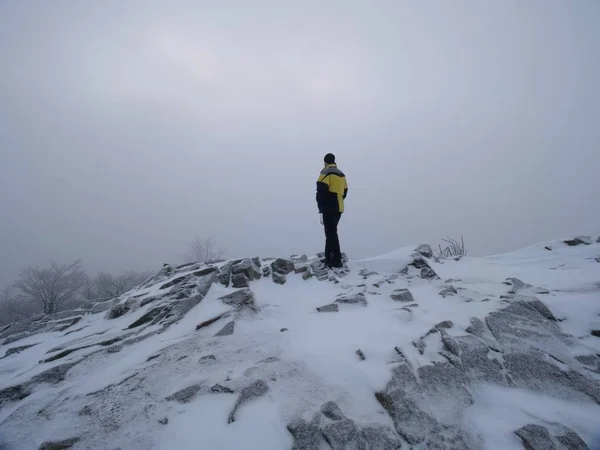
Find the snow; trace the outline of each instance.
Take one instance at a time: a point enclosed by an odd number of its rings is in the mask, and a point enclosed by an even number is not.
[[[207,296],[175,325],[110,355],[97,345],[77,351],[55,362],[39,364],[53,347],[76,347],[122,335],[125,328],[157,305],[156,301],[114,320],[106,320],[106,312],[86,315],[72,329],[83,329],[73,333],[42,333],[2,347],[0,351],[21,345],[38,344],[28,350],[0,360],[0,389],[22,383],[44,370],[89,356],[69,371],[66,379],[58,386],[43,385],[20,403],[8,404],[0,409],[0,424],[13,415],[57,401],[57,394],[70,399],[61,410],[63,415],[49,422],[24,416],[22,426],[4,427],[4,439],[9,443],[22,442],[33,448],[44,440],[86,433],[95,448],[191,449],[195,448],[226,449],[250,448],[281,449],[292,447],[292,437],[285,427],[293,419],[319,409],[324,402],[334,400],[346,414],[360,424],[393,425],[373,394],[386,386],[393,367],[401,358],[393,348],[398,347],[416,368],[442,358],[432,343],[421,356],[413,344],[440,321],[451,320],[455,326],[446,331],[451,335],[462,335],[473,316],[482,319],[505,305],[500,297],[511,288],[501,283],[512,276],[536,287],[548,289],[551,293],[538,296],[561,321],[559,326],[592,353],[600,353],[600,339],[590,336],[590,330],[600,328],[600,264],[593,259],[600,254],[600,243],[570,247],[559,242],[538,244],[516,252],[481,258],[468,257],[429,263],[442,280],[430,281],[413,276],[398,276],[398,272],[412,262],[415,245],[379,257],[350,262],[351,273],[338,284],[311,279],[304,281],[300,275],[289,274],[283,286],[264,278],[250,284],[261,313],[236,320],[234,335],[214,338],[228,318],[195,332],[195,325],[229,310],[218,298],[236,290],[214,283]],[[465,421],[484,437],[486,449],[522,449],[521,443],[512,432],[527,423],[560,422],[576,430],[589,444],[600,436],[600,405],[572,403],[527,391],[481,385]],[[90,429],[76,412],[93,401],[91,394],[111,386],[141,381],[145,382],[143,390],[123,391],[122,398],[105,400],[117,403],[121,427],[105,433],[100,426]],[[226,418],[236,401],[238,394],[212,394],[207,391],[216,382],[238,390],[257,378],[267,380],[269,387],[267,394],[240,408],[235,423],[227,424]],[[333,302],[340,293],[365,292],[368,306],[340,304],[338,313],[317,313],[316,308]],[[190,403],[165,402],[167,396],[194,383],[203,386],[201,393]],[[418,308],[390,299],[392,290],[409,288]],[[132,294],[146,298],[161,294],[160,285],[184,274],[177,274],[149,287],[138,289]],[[443,298],[438,293],[451,283],[459,294]],[[200,357],[213,353],[217,360],[200,365]],[[366,278],[359,274],[361,269],[378,272]],[[158,418],[169,417],[168,425],[157,425]],[[360,349],[367,358],[362,362],[355,353]],[[157,332],[159,327],[149,327],[143,333]]]

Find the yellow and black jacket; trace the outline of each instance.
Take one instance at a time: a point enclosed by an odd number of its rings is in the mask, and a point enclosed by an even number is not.
[[[316,198],[319,210],[321,214],[336,213],[344,213],[344,199],[346,198],[348,190],[347,182],[344,173],[337,168],[336,164],[328,164],[320,173],[317,183],[317,191]]]

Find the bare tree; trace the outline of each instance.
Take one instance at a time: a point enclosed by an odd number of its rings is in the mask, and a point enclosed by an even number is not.
[[[149,272],[142,272],[128,271],[119,275],[114,275],[110,273],[104,272],[99,273],[93,281],[95,298],[112,298],[117,297],[126,292],[134,288],[144,281],[149,276]]]
[[[46,268],[40,268],[36,266],[25,268],[18,279],[13,286],[18,290],[20,300],[24,302],[30,302],[34,304],[46,314],[52,314],[60,311],[63,306],[74,298],[81,290],[85,283],[85,274],[81,266],[81,261],[77,260],[68,264],[59,264],[54,261],[50,261],[50,267]]]
[[[439,249],[437,253],[439,257],[444,257],[467,256],[467,250],[466,250],[463,237],[462,236],[459,243],[456,239],[448,238],[441,240],[447,243],[446,247],[443,248],[440,244],[438,247]]]
[[[203,240],[197,237],[189,243],[189,252],[184,256],[185,262],[210,262],[222,258],[225,252],[225,250],[221,248],[216,248],[216,243],[211,237]]]

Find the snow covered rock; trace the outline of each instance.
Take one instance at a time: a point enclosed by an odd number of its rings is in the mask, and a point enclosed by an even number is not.
[[[551,254],[541,244],[516,253],[486,258],[465,258],[459,265],[448,259],[441,263],[415,252],[415,245],[377,258],[353,262],[343,271],[327,270],[318,259],[298,257],[265,260],[254,258],[209,264],[195,263],[181,266],[147,280],[135,290],[120,297],[78,311],[36,317],[0,329],[0,398],[1,446],[37,449],[41,442],[73,436],[73,423],[80,439],[72,448],[186,448],[189,442],[200,442],[205,448],[239,449],[249,442],[257,448],[316,450],[321,448],[397,450],[401,448],[457,450],[518,447],[523,439],[550,438],[542,444],[563,450],[587,448],[597,428],[594,418],[600,416],[600,358],[596,349],[598,329],[596,244],[570,247],[556,241]],[[256,270],[261,276],[279,274],[278,265],[285,271],[306,267],[303,276],[314,276],[330,283],[288,281],[283,287],[266,280],[256,283]],[[457,295],[441,300],[437,293],[450,283],[470,301]],[[528,423],[514,421],[529,416],[548,433],[523,426],[518,438],[513,431]],[[106,319],[106,312],[123,304],[131,307],[115,319]],[[237,290],[231,288],[234,267],[248,286]],[[414,279],[422,270],[435,272],[432,278]],[[539,300],[536,286],[553,294]],[[515,293],[500,301],[506,291],[503,279]],[[314,314],[318,311],[343,311],[339,314]],[[436,272],[449,282],[439,283]],[[407,267],[406,278],[397,273]],[[498,424],[491,433],[488,423]],[[386,296],[404,304],[390,303]]]
[[[215,336],[215,337],[219,337],[232,335],[234,332],[235,321],[229,321]]]
[[[278,272],[273,272],[272,276],[273,278],[273,282],[274,282],[281,285],[285,284],[287,280],[285,275]]]
[[[363,306],[367,306],[367,302],[365,294],[361,292],[357,293],[345,294],[339,294],[336,299],[334,303],[345,304],[359,304]]]
[[[282,275],[286,275],[294,271],[294,263],[290,260],[279,258],[274,261],[271,264],[272,271]]]
[[[338,312],[339,308],[337,304],[333,303],[334,304],[331,304],[316,308],[318,312]]]
[[[390,296],[392,300],[401,302],[410,303],[414,302],[414,299],[411,293],[408,289],[402,288],[404,289],[397,289],[392,292]]]
[[[458,292],[454,286],[450,285],[442,290],[443,291],[440,291],[439,295],[443,297],[449,296],[456,295]]]
[[[421,270],[420,274],[421,278],[428,279],[439,279],[439,276],[429,267],[423,267]]]
[[[238,274],[233,274],[231,278],[232,287],[237,288],[245,288],[249,287],[249,280],[247,276],[243,273],[236,273]]]
[[[257,258],[247,258],[233,265],[230,272],[234,275],[244,274],[249,281],[261,279],[262,276],[259,262],[261,261]]]
[[[590,236],[580,236],[571,240],[567,240],[563,241],[569,246],[576,246],[584,244],[585,245],[590,245],[594,242]]]
[[[233,409],[228,418],[228,423],[233,423],[235,420],[235,416],[239,408],[243,405],[254,399],[262,396],[266,394],[269,389],[267,383],[263,380],[258,380],[243,389],[242,390],[238,399]]]
[[[168,401],[176,401],[180,403],[189,403],[195,398],[202,388],[202,385],[198,384],[195,384],[178,391],[171,395],[165,398]]]
[[[428,258],[432,258],[433,256],[433,251],[430,245],[426,244],[420,244],[415,250],[415,251]]]
[[[237,291],[227,295],[220,297],[220,299],[223,303],[227,305],[232,306],[238,310],[246,308],[256,312],[257,309],[254,298],[254,294],[251,290],[246,288],[247,289],[241,289]]]
[[[294,438],[292,450],[319,450],[320,448],[321,434],[319,426],[319,418],[317,415],[311,423],[307,422],[303,419],[296,420],[288,424],[287,428]]]

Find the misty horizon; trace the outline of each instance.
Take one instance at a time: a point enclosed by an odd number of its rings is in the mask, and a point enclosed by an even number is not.
[[[0,150],[0,202],[2,206],[0,288],[11,283],[25,266],[82,259],[87,272],[159,269],[162,263],[181,263],[193,238],[213,238],[226,257],[271,256],[321,252],[325,241],[315,201],[316,182],[326,153],[333,152],[348,180],[349,192],[339,230],[342,250],[353,258],[371,257],[411,244],[437,244],[443,237],[463,238],[471,256],[498,254],[548,240],[600,233],[600,211],[597,198],[600,187],[600,130],[597,111],[600,98],[600,3],[594,1],[468,2],[312,2],[277,4],[265,2],[194,3],[184,2],[19,2],[11,0],[0,3]]]

